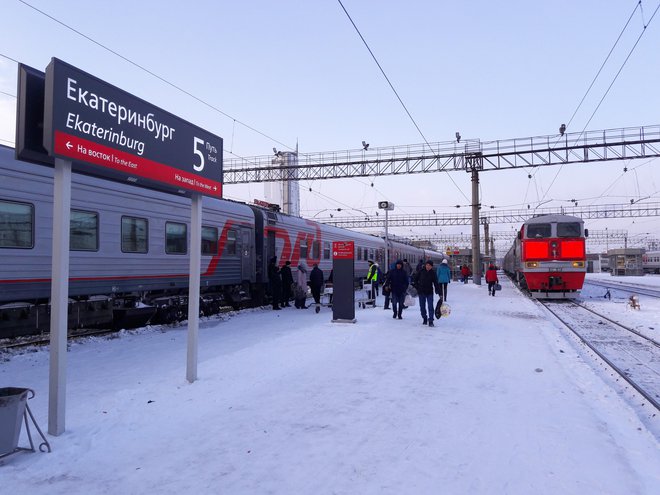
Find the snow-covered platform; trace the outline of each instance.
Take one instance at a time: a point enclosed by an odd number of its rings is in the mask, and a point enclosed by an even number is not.
[[[656,419],[648,418],[608,383],[608,375],[537,303],[522,296],[507,280],[496,297],[488,297],[485,286],[450,284],[448,298],[453,312],[430,328],[422,326],[418,306],[405,309],[402,321],[381,308],[356,310],[357,324],[331,324],[331,310],[254,310],[201,322],[199,381],[186,383],[186,327],[148,328],[71,345],[68,364],[67,431],[59,437],[49,437],[54,452],[14,455],[0,465],[0,484],[4,493],[28,494],[262,494],[660,494],[660,446]],[[6,357],[0,364],[0,386],[30,387],[38,394],[29,404],[43,427],[47,425],[48,351],[44,349]],[[642,306],[647,317],[658,320],[658,311]]]

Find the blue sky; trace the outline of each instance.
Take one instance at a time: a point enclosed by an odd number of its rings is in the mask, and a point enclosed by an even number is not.
[[[423,139],[399,103],[337,1],[123,1],[27,0],[30,4],[227,113],[231,118],[211,109],[16,0],[3,0],[0,54],[43,70],[54,55],[224,138],[225,148],[240,156],[264,155],[285,147],[247,128],[244,123],[293,148],[298,141],[301,152],[358,148],[363,138],[374,147],[421,143]],[[555,134],[561,122],[567,124],[637,3],[633,0],[461,2],[411,0],[407,2],[342,0],[428,142],[451,141],[458,130],[466,138],[489,140]],[[551,199],[544,207],[565,205],[574,197],[582,204],[621,203],[650,196],[647,202],[660,199],[660,174],[655,160],[565,166],[556,178],[558,167],[543,167],[529,180],[527,170],[492,172],[481,175],[482,204],[512,209]],[[301,208],[308,217],[328,207],[374,212],[378,200],[387,199],[398,205],[395,213],[457,212],[451,205],[467,205],[470,192],[469,175],[454,171],[450,178],[441,174],[302,182]],[[586,129],[595,130],[658,124],[660,15],[655,17]],[[605,68],[569,127],[572,132],[582,131],[660,0],[642,1]],[[15,99],[5,94],[16,95],[16,63],[0,56],[0,143],[9,145],[14,139]],[[618,228],[660,236],[660,219],[642,218],[611,222],[588,221],[590,229]],[[244,201],[263,197],[263,184],[225,187],[226,196]],[[439,229],[403,228],[394,233],[437,233]],[[442,228],[447,233],[469,232],[469,226]],[[492,230],[513,229],[510,225],[497,224]]]

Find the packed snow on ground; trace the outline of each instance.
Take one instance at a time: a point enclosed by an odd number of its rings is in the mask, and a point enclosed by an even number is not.
[[[489,297],[484,286],[454,283],[449,286],[450,316],[437,321],[434,329],[422,325],[418,305],[405,309],[402,321],[381,308],[356,310],[357,323],[331,323],[331,311],[257,309],[205,320],[200,323],[198,381],[186,382],[186,326],[148,328],[122,332],[115,338],[92,338],[69,345],[65,434],[50,438],[53,453],[20,453],[6,458],[0,468],[2,493],[57,494],[219,494],[660,494],[660,449],[657,418],[611,384],[609,376],[536,302],[525,298],[506,279],[496,297]],[[43,429],[47,426],[49,355],[46,347],[3,356],[0,366],[0,386],[32,387],[37,395],[29,403]],[[643,305],[637,316],[658,319]]]

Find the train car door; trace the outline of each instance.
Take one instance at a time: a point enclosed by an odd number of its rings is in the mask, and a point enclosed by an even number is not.
[[[267,231],[267,243],[266,248],[267,258],[266,262],[270,262],[270,259],[276,255],[276,236],[274,231]]]
[[[252,260],[251,256],[252,248],[250,240],[251,238],[251,231],[248,229],[241,229],[241,260],[242,280],[250,280],[252,272]]]

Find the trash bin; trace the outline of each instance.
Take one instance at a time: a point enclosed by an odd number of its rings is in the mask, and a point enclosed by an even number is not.
[[[21,424],[25,411],[29,390],[24,388],[7,387],[5,388],[0,388],[0,456],[12,453],[17,449],[21,428]]]

